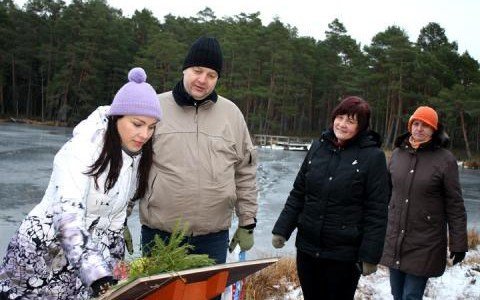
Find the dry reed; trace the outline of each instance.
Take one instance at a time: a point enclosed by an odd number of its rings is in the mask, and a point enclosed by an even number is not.
[[[287,257],[280,259],[277,263],[257,273],[247,278],[244,287],[246,292],[245,295],[245,299],[250,300],[277,299],[277,298],[282,299],[284,295],[290,291],[290,289],[299,287],[299,283],[296,271],[296,267],[295,258]]]
[[[278,299],[282,299],[293,289],[299,287],[299,283],[296,271],[296,267],[295,258],[291,257],[285,257],[280,259],[277,263],[267,268],[248,277],[247,278],[244,286],[245,290],[245,300],[251,300]],[[471,228],[468,232],[468,246],[470,250],[475,250],[480,244],[480,236],[477,230]],[[480,263],[480,255],[473,255],[473,253],[467,257],[463,263],[477,265]],[[451,260],[449,260],[447,265],[451,266]],[[365,291],[361,294],[365,297]],[[384,268],[382,265],[380,269]]]
[[[480,236],[476,229],[472,229],[469,229],[467,234],[468,238],[468,248],[471,249],[476,249],[477,247],[480,243]]]

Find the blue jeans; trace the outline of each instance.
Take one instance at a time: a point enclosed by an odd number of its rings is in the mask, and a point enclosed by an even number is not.
[[[422,300],[423,296],[427,281],[428,281],[428,277],[418,276],[406,273],[396,269],[389,268],[390,278],[391,292],[395,300]]]
[[[214,259],[216,264],[222,264],[226,262],[229,234],[228,230],[197,236],[189,236],[185,237],[182,243],[187,243],[195,247],[190,253],[193,254],[207,254],[212,259]],[[150,247],[155,235],[158,235],[161,239],[167,243],[171,234],[168,232],[150,228],[142,224],[141,231],[141,236],[142,254],[146,256],[150,255],[151,247]]]

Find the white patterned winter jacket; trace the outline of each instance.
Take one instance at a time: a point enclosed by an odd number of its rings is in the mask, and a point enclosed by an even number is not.
[[[123,229],[128,201],[132,198],[137,185],[137,170],[141,155],[131,157],[122,150],[123,164],[119,177],[113,188],[106,195],[103,191],[107,170],[100,176],[98,182],[100,190],[95,189],[93,178],[84,174],[99,156],[103,145],[103,139],[107,126],[106,114],[110,106],[104,106],[99,108],[74,128],[73,136],[59,151],[55,156],[53,170],[47,190],[41,202],[30,212],[29,216],[36,216],[41,219],[53,218],[54,230],[43,231],[49,233],[45,237],[49,250],[61,248],[51,252],[67,258],[69,264],[78,270],[78,276],[84,286],[90,286],[95,280],[112,274],[112,269],[116,262],[124,256],[124,250]],[[47,221],[42,222],[43,226],[49,226]]]

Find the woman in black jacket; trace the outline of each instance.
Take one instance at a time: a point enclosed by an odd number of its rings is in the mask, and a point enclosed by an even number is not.
[[[381,257],[386,227],[388,198],[389,198],[388,178],[385,157],[378,134],[368,129],[370,114],[370,107],[366,101],[358,97],[347,97],[333,110],[331,118],[332,126],[322,134],[320,139],[314,142],[302,165],[286,203],[273,229],[272,245],[280,249],[289,238],[294,229],[298,228],[296,243],[297,251],[297,271],[305,299],[353,299],[360,275],[368,275],[376,271],[376,266]]]

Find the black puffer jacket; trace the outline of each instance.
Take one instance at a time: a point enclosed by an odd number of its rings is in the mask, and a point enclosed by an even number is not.
[[[363,261],[375,264],[380,260],[382,252],[387,221],[387,209],[389,193],[388,177],[384,152],[380,148],[381,142],[378,134],[372,131],[361,132],[343,148],[336,147],[333,142],[334,136],[332,129],[322,133],[321,138],[313,143],[302,165],[286,203],[271,233],[283,236],[288,239],[294,229],[298,228],[296,244],[297,249],[316,257],[344,261]]]

